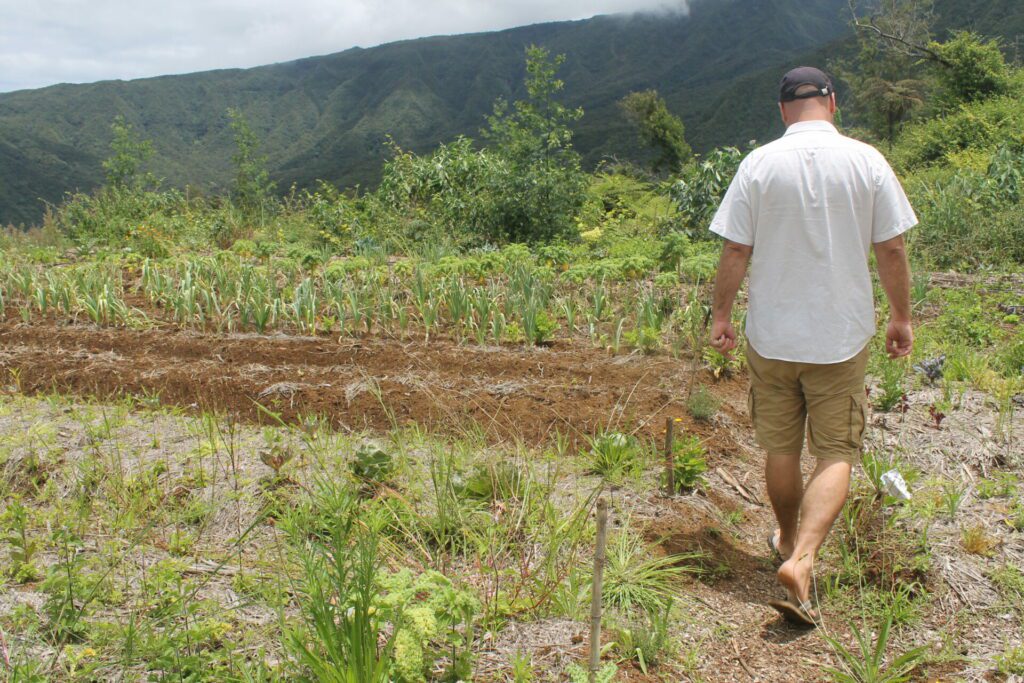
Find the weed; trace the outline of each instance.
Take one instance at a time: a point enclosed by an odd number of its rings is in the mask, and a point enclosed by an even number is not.
[[[967,494],[967,488],[960,486],[953,482],[947,482],[943,484],[942,493],[942,500],[947,516],[950,520],[954,519]]]
[[[661,346],[661,329],[648,326],[640,326],[635,329],[625,333],[625,340],[628,345],[639,350],[646,355],[654,354]]]
[[[510,657],[510,671],[513,683],[532,683],[534,680],[534,674],[532,657],[522,652],[517,652]]]
[[[912,649],[894,658],[888,666],[885,665],[886,653],[890,631],[893,621],[890,615],[880,627],[875,642],[871,642],[869,634],[850,622],[850,627],[857,641],[857,651],[850,650],[834,637],[823,633],[823,636],[840,658],[842,669],[825,666],[825,670],[836,683],[901,683],[908,680],[911,673],[927,657],[928,647],[920,647]]]
[[[1007,602],[1019,609],[1024,609],[1024,572],[1019,568],[1009,563],[990,571],[990,578],[1000,594]]]
[[[984,526],[976,525],[962,530],[961,537],[961,544],[968,553],[986,557],[990,557],[999,543],[998,539],[988,533]]]
[[[14,498],[0,517],[0,522],[9,530],[5,538],[10,545],[10,564],[7,569],[7,575],[18,583],[26,583],[34,581],[39,577],[39,571],[34,563],[38,543],[28,537],[28,511],[18,498]]]
[[[356,451],[350,464],[351,473],[359,483],[361,492],[365,495],[372,495],[388,484],[395,472],[395,465],[393,457],[387,452],[374,446],[368,444],[362,446]]]
[[[676,440],[673,446],[673,457],[674,481],[678,490],[684,492],[693,490],[701,486],[704,481],[704,474],[708,468],[706,457],[707,452],[700,438],[695,433]]]
[[[627,614],[635,609],[651,614],[661,609],[676,597],[677,591],[673,584],[687,573],[694,573],[699,570],[691,562],[705,558],[702,552],[672,555],[660,555],[656,548],[645,543],[641,537],[628,529],[628,523],[609,542],[602,594],[602,602],[609,607]]]
[[[528,473],[522,467],[510,462],[503,461],[485,466],[478,466],[470,476],[466,478],[464,488],[466,495],[472,498],[494,502],[512,500],[522,500],[526,493],[529,483]]]
[[[611,479],[620,478],[635,471],[639,465],[641,445],[637,437],[612,431],[602,433],[590,439],[590,448],[585,455],[589,463],[589,471],[600,476]]]
[[[1007,472],[1000,472],[996,476],[979,481],[976,489],[978,497],[982,499],[988,499],[1000,497],[1006,497],[1014,495],[1019,480],[1014,474]]]
[[[1012,509],[1009,517],[1007,520],[1007,524],[1016,531],[1024,531],[1024,501],[1018,501]]]
[[[999,673],[1009,676],[1024,676],[1024,645],[1020,645],[1015,647],[1008,646],[1001,655],[996,658],[996,668]]]
[[[900,412],[906,412],[905,377],[906,373],[905,364],[899,360],[887,360],[882,362],[882,373],[879,383],[881,394],[875,403],[875,407],[882,412],[888,412],[898,408]]]
[[[327,538],[313,541],[295,537],[303,573],[298,586],[303,625],[287,634],[285,644],[298,663],[318,681],[388,683],[391,679],[391,655],[394,648],[394,637],[384,639],[374,604],[378,596],[377,575],[382,560],[378,552],[379,527],[374,520],[362,520],[357,517],[355,499],[341,499],[337,514],[332,517]]]
[[[259,454],[261,461],[273,471],[275,479],[280,478],[281,469],[294,458],[294,452],[280,431],[270,428],[264,428],[263,434],[267,447],[261,450]]]
[[[718,411],[721,404],[720,400],[709,391],[706,387],[702,385],[695,390],[687,400],[686,404],[688,413],[696,420],[705,422],[713,418]]]
[[[615,630],[617,648],[626,659],[635,660],[643,673],[648,676],[650,667],[654,667],[675,653],[678,645],[668,633],[673,602],[670,598],[663,606],[652,613],[643,613],[643,617]]]
[[[611,683],[615,680],[618,673],[618,668],[616,664],[612,662],[607,662],[596,672],[594,678],[590,678],[590,673],[583,666],[574,663],[569,665],[566,670],[570,683]]]

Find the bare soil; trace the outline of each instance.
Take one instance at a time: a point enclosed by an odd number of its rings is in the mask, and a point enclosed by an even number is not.
[[[653,435],[668,415],[683,416],[690,364],[666,357],[611,356],[598,350],[558,345],[549,348],[473,346],[438,338],[429,342],[374,337],[337,339],[289,336],[221,335],[164,329],[136,330],[46,323],[26,325],[9,322],[0,324],[0,369],[7,380],[16,376],[18,388],[25,393],[60,391],[106,398],[125,395],[157,395],[161,403],[231,413],[255,421],[269,420],[260,405],[291,422],[305,415],[328,416],[335,426],[344,429],[383,429],[414,422],[442,430],[481,429],[490,442],[517,439],[533,444],[549,441],[558,433],[576,440],[607,425]]]

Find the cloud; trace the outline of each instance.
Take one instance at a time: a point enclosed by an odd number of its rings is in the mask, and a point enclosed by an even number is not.
[[[646,11],[686,12],[686,0],[568,0],[558,3],[542,0],[483,2],[479,0],[231,0],[181,0],[174,2],[147,0],[0,0],[0,92],[64,82],[88,82],[106,79],[126,79],[220,68],[247,67],[430,35],[488,31],[541,22],[587,18],[594,15]]]

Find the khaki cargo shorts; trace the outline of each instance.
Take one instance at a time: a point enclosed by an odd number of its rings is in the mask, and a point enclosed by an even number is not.
[[[762,358],[748,343],[747,356],[751,382],[748,407],[757,442],[770,454],[785,455],[799,455],[803,448],[805,423],[809,450],[815,458],[840,460],[855,464],[860,463],[866,420],[865,374],[869,351],[868,346],[851,359],[836,364],[817,364],[793,362]]]

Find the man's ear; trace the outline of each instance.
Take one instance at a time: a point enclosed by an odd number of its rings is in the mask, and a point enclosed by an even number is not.
[[[829,95],[829,109],[830,113],[834,115],[837,111],[836,96],[834,92]]]
[[[784,125],[788,127],[788,122],[786,117],[786,113],[783,102],[779,102],[778,104],[780,116]]]

